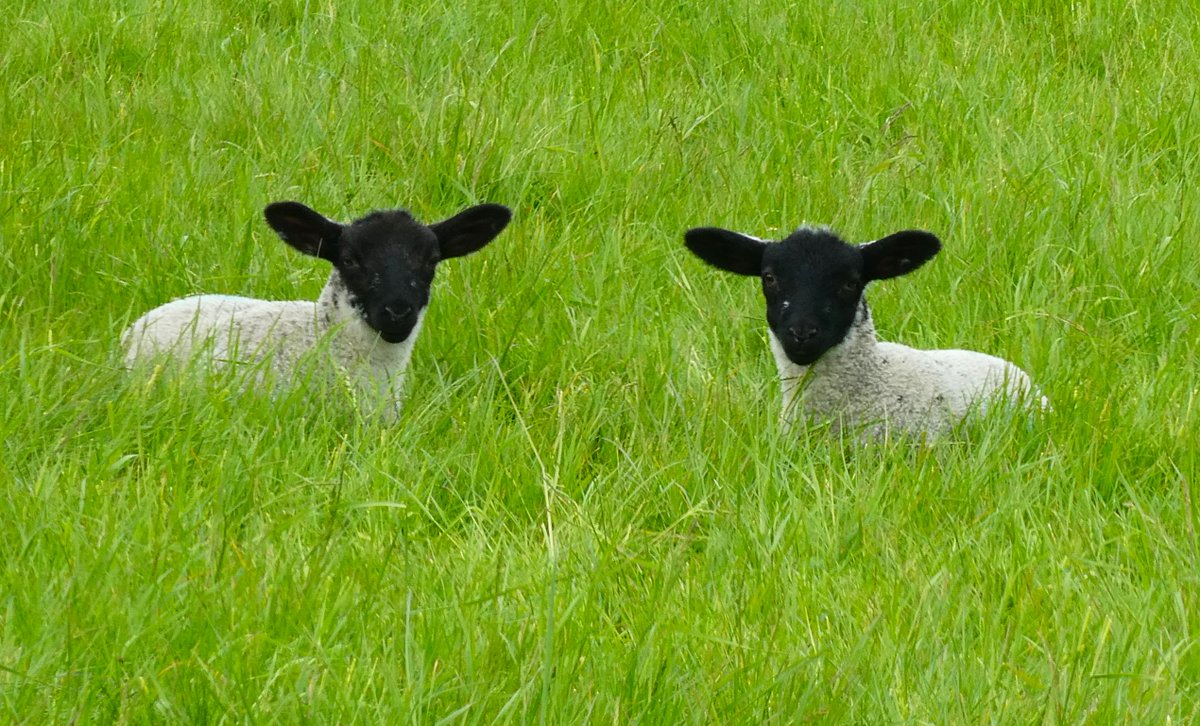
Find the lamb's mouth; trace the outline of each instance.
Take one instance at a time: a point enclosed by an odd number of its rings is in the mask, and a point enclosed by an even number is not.
[[[804,366],[809,366],[813,364],[823,356],[826,350],[822,349],[785,347],[784,351],[788,359],[797,365]]]
[[[385,331],[381,330],[379,333],[380,338],[387,343],[394,344],[404,342],[409,335],[410,331],[406,331],[402,333],[394,331]]]

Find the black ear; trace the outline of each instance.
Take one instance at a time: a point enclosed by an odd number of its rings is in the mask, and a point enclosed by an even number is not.
[[[758,276],[762,275],[762,260],[764,251],[768,243],[736,232],[714,227],[689,229],[685,234],[685,244],[690,251],[709,264],[720,269],[741,275]]]
[[[338,244],[343,226],[331,220],[299,202],[288,201],[272,203],[265,208],[264,213],[265,219],[283,241],[303,253],[332,261],[336,260],[338,252]]]
[[[438,238],[440,257],[446,259],[470,254],[482,248],[494,239],[508,224],[512,216],[511,209],[497,204],[481,204],[467,209],[445,220],[429,226]]]
[[[886,279],[906,274],[918,268],[934,257],[939,252],[941,245],[937,237],[929,232],[914,230],[906,230],[885,237],[859,247],[864,263],[864,277],[866,281]]]

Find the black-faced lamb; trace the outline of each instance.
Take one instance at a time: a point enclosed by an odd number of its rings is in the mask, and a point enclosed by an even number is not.
[[[980,413],[997,403],[1048,407],[1048,401],[1034,390],[1026,373],[1007,360],[968,350],[921,350],[878,340],[863,291],[868,283],[910,273],[935,256],[942,247],[937,237],[925,231],[902,231],[867,244],[851,245],[826,228],[802,228],[777,243],[718,228],[694,228],[685,233],[686,248],[711,265],[733,273],[760,278],[766,304],[770,347],[776,360],[783,391],[783,420],[789,424],[799,419],[812,423],[828,422],[834,430],[853,429],[871,440],[890,433],[935,436],[949,430],[970,413]]]
[[[475,252],[493,240],[509,223],[512,211],[498,204],[480,204],[436,224],[424,225],[402,209],[373,212],[349,224],[336,223],[297,201],[268,204],[264,213],[267,222],[287,244],[301,252],[333,263],[329,278],[316,301],[271,301],[235,296],[206,294],[181,298],[155,308],[134,322],[122,335],[126,366],[162,353],[183,360],[202,354],[218,368],[233,365],[258,366],[257,381],[268,367],[279,381],[291,379],[302,359],[319,346],[333,357],[331,362],[356,385],[356,396],[365,412],[376,412],[389,421],[399,413],[404,375],[429,302],[431,288],[438,262]]]

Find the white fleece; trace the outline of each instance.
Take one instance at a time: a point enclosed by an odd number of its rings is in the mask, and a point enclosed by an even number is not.
[[[375,411],[393,421],[400,411],[404,375],[425,314],[423,307],[408,338],[400,343],[388,343],[369,327],[349,301],[350,297],[336,269],[331,274],[317,301],[271,301],[228,295],[197,295],[178,299],[151,310],[132,324],[122,335],[126,365],[132,367],[138,361],[165,354],[184,361],[201,354],[217,368],[248,365],[259,367],[254,380],[261,382],[265,368],[269,368],[278,382],[288,382],[297,372],[303,358],[321,344],[327,347],[335,365],[355,384],[363,412]]]
[[[920,350],[899,344],[878,341],[868,307],[863,301],[846,339],[809,366],[800,366],[788,359],[774,333],[770,332],[770,346],[777,363],[783,391],[783,420],[787,425],[799,419],[814,423],[829,421],[835,429],[848,428],[861,429],[864,438],[877,439],[889,432],[933,437],[945,433],[970,413],[985,413],[989,403],[1021,404],[1035,403],[1048,409],[1049,401],[1034,390],[1027,374],[1014,364],[993,356],[966,350]]]

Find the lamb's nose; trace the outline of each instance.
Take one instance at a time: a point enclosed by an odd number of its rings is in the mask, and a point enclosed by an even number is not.
[[[412,311],[412,307],[408,305],[399,303],[393,303],[384,307],[384,312],[391,321],[398,321],[404,319],[410,315]]]
[[[817,327],[813,323],[808,323],[797,326],[789,327],[787,332],[792,341],[797,344],[802,344],[808,342],[817,335]]]

